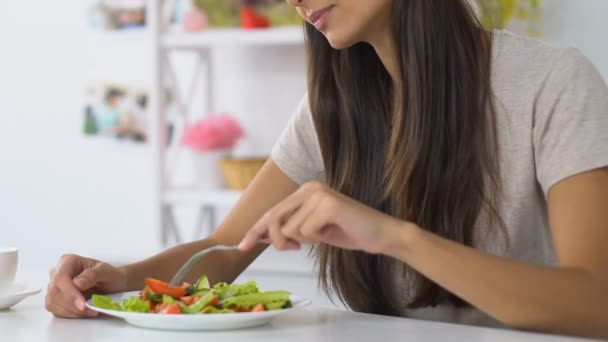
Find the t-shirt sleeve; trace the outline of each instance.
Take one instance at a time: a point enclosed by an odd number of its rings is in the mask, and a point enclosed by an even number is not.
[[[535,158],[537,178],[546,196],[551,187],[560,181],[578,174],[608,166],[608,87],[599,72],[587,58],[576,49],[567,49],[556,61],[548,74],[541,92],[538,96],[535,110],[533,136],[535,147]]]
[[[313,180],[317,180],[324,181],[323,177],[323,164],[316,131],[313,121],[310,109],[307,94],[302,100],[295,111],[271,153],[271,158],[284,173],[296,183],[300,185]]]

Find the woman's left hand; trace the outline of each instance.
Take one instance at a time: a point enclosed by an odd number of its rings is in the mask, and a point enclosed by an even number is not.
[[[279,250],[299,249],[302,244],[309,244],[322,243],[349,250],[358,250],[374,254],[389,254],[390,250],[398,243],[400,230],[406,228],[405,222],[399,220],[367,206],[337,192],[320,182],[313,182],[303,185],[300,189],[266,213],[249,231],[240,244],[241,250],[248,250],[254,247],[258,240],[269,240]]]

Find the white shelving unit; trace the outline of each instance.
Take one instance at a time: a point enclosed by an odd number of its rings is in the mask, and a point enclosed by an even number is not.
[[[104,44],[109,43],[128,44],[135,43],[139,43],[143,41],[149,37],[149,33],[148,30],[142,28],[140,29],[135,29],[124,31],[108,31],[94,32],[90,34],[91,42],[96,43]]]
[[[216,29],[198,33],[168,33],[163,35],[161,39],[161,46],[165,49],[179,49],[183,50],[202,49],[207,49],[215,47],[230,46],[238,45],[241,46],[286,46],[302,44],[304,41],[301,27],[282,27],[259,30],[251,30],[247,31],[242,29]]]
[[[169,167],[173,156],[177,155],[180,148],[179,144],[172,144],[168,147],[166,135],[168,107],[162,95],[168,87],[173,95],[180,113],[182,121],[189,123],[191,106],[196,94],[196,89],[204,72],[207,92],[204,94],[207,114],[214,111],[213,77],[214,65],[212,50],[219,47],[233,46],[264,47],[270,46],[279,47],[299,46],[305,42],[301,27],[274,28],[258,30],[228,29],[212,29],[197,33],[164,32],[161,23],[162,0],[147,0],[147,35],[151,39],[153,67],[151,74],[152,86],[150,90],[149,113],[149,139],[154,155],[155,201],[158,215],[155,219],[155,224],[163,245],[167,245],[172,238],[175,242],[182,242],[181,234],[174,215],[174,207],[182,204],[195,205],[200,208],[195,230],[195,238],[200,238],[203,233],[203,227],[207,222],[207,233],[217,228],[216,211],[218,207],[233,206],[238,200],[241,193],[227,190],[206,191],[194,188],[175,188],[172,184],[171,174]],[[179,86],[174,68],[171,64],[170,56],[173,51],[188,51],[198,57],[190,87],[185,97]],[[174,141],[179,141],[182,132],[174,132]],[[132,39],[135,33],[127,32],[127,39]],[[118,39],[116,36],[107,39]]]

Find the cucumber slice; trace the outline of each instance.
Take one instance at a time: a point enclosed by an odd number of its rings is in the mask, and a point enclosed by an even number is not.
[[[200,277],[196,283],[196,290],[209,289],[210,289],[210,284],[208,279],[207,276],[204,275]]]

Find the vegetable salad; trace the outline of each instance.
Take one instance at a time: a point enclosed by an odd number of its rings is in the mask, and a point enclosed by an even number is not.
[[[236,284],[218,283],[211,287],[207,276],[203,276],[194,284],[185,283],[178,287],[171,286],[166,282],[150,278],[145,279],[146,285],[139,295],[124,299],[119,302],[115,302],[109,297],[95,294],[92,298],[92,305],[98,308],[119,311],[145,313],[176,314],[218,314],[244,312],[259,312],[284,309],[292,306],[290,299],[290,292],[284,291],[273,291],[261,292],[254,281],[243,284]]]

